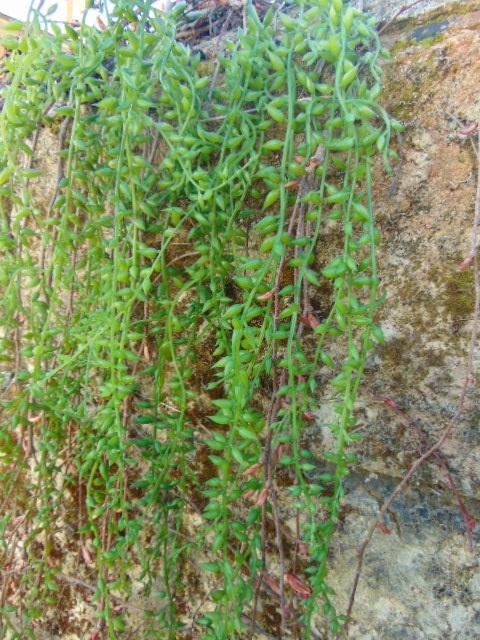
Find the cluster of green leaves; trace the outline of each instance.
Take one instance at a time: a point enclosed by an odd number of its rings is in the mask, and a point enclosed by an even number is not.
[[[115,606],[115,594],[129,595],[129,569],[140,564],[146,593],[154,592],[160,605],[145,621],[145,637],[179,638],[183,620],[177,609],[185,587],[184,568],[201,548],[208,558],[200,570],[211,575],[213,605],[199,622],[203,638],[224,640],[242,636],[246,613],[255,619],[256,601],[271,561],[267,547],[267,520],[274,518],[281,573],[278,577],[283,627],[301,624],[301,638],[311,638],[314,615],[323,614],[336,634],[341,627],[326,580],[328,552],[338,517],[355,425],[354,406],[369,349],[383,337],[373,318],[379,302],[375,248],[379,241],[372,210],[371,160],[378,151],[388,166],[391,122],[379,105],[381,47],[371,20],[339,0],[298,1],[293,16],[270,9],[262,21],[250,6],[246,28],[218,59],[220,71],[216,85],[197,55],[176,40],[176,23],[184,8],[181,4],[167,16],[151,9],[151,0],[115,0],[105,28],[59,26],[37,10],[27,28],[7,38],[9,80],[0,121],[1,362],[14,384],[4,385],[0,439],[0,482],[14,498],[1,515],[5,564],[17,540],[19,515],[27,522],[20,606],[0,604],[11,631],[13,638],[33,637],[43,604],[55,604],[58,589],[55,535],[68,518],[68,496],[79,495],[73,535],[81,549],[93,549],[100,615],[110,638],[122,637],[126,618]],[[334,405],[337,418],[330,426],[337,450],[323,455],[330,471],[320,475],[303,435],[321,394]],[[50,204],[40,204],[36,187],[45,179],[38,165],[37,143],[51,130],[59,132],[58,180]],[[294,559],[285,556],[275,477],[281,472],[292,479],[288,490],[299,521]],[[337,256],[323,267],[321,245],[334,224],[343,237]],[[318,320],[310,301],[318,287],[332,291],[330,312]],[[193,508],[200,512],[204,527],[193,540],[185,534],[184,515]],[[209,394],[212,408],[208,423],[194,413],[201,394]],[[309,556],[303,581],[294,574],[299,543]],[[206,449],[211,473],[203,482],[194,464]],[[196,373],[203,357],[208,359],[209,376],[201,381]],[[288,619],[286,597],[297,619]]]

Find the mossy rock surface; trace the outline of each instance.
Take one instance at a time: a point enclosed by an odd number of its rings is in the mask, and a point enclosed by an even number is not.
[[[392,399],[420,428],[433,443],[455,414],[465,374],[474,303],[473,270],[458,271],[458,267],[469,254],[477,175],[476,159],[469,142],[457,132],[480,118],[480,103],[476,86],[480,71],[480,14],[477,4],[440,2],[419,4],[420,17],[410,17],[389,28],[384,37],[393,54],[386,67],[385,107],[406,125],[406,133],[396,144],[402,158],[392,178],[386,177],[379,165],[375,178],[375,204],[383,239],[379,260],[382,285],[388,296],[380,318],[387,342],[370,358],[360,404],[365,439],[357,446],[358,466],[348,480],[342,527],[333,555],[332,587],[337,591],[340,608],[345,607],[353,580],[358,546],[375,514],[421,451],[417,433],[387,407],[383,400]],[[383,530],[377,532],[367,553],[349,636],[351,640],[438,639],[471,639],[480,637],[478,565],[466,542],[465,524],[444,472],[431,461],[418,471],[406,492],[391,507]],[[441,450],[469,513],[479,522],[480,451],[478,386],[471,386],[467,395],[466,412]],[[333,444],[325,425],[329,418],[320,411],[321,437],[318,444],[319,453]],[[399,3],[376,2],[376,10],[393,10]],[[473,533],[474,546],[480,542],[479,527]],[[425,15],[425,6],[443,6]]]

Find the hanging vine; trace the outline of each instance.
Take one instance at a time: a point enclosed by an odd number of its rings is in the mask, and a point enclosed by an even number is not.
[[[368,352],[383,337],[374,320],[379,301],[375,248],[379,241],[372,205],[372,160],[379,153],[388,169],[390,130],[399,128],[379,106],[381,45],[370,18],[339,0],[298,1],[290,14],[271,8],[261,19],[249,3],[246,26],[218,58],[219,74],[175,38],[185,6],[179,4],[168,15],[151,8],[151,0],[114,0],[98,28],[87,25],[58,27],[47,10],[31,10],[29,25],[9,24],[6,90],[0,119],[1,311],[2,404],[0,478],[6,496],[1,511],[3,582],[0,605],[4,630],[13,638],[34,638],[46,607],[55,605],[62,573],[57,534],[63,530],[95,577],[100,625],[108,638],[128,637],[128,605],[133,571],[140,566],[143,592],[157,603],[143,614],[144,638],[198,637],[227,640],[255,632],[262,599],[276,597],[280,615],[277,637],[314,638],[321,619],[335,635],[345,620],[336,612],[327,580],[328,553],[340,512],[344,478],[353,459],[347,447],[357,438],[354,407]],[[58,148],[57,178],[50,203],[41,205],[37,193],[43,179],[37,146],[47,131],[56,133]],[[320,398],[333,407],[336,417],[329,426],[337,447],[317,461],[307,442]],[[200,614],[188,621],[181,603],[188,590],[188,565],[210,583]],[[192,513],[200,520],[194,535],[185,527],[185,520]],[[323,313],[315,306],[320,291]],[[10,598],[14,581],[18,598]]]

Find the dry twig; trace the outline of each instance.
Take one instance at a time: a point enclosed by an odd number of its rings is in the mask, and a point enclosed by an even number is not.
[[[426,0],[416,0],[409,4],[403,6],[393,15],[391,19],[379,28],[378,33],[380,34],[387,30],[398,18],[406,12],[413,8],[417,5],[425,1]]]
[[[465,505],[454,480],[450,472],[448,464],[444,456],[438,450],[432,454],[438,465],[444,472],[451,490],[456,500],[465,524],[465,533],[469,550],[471,552],[473,551],[472,532],[475,526],[475,522],[473,518],[469,513]],[[416,432],[420,440],[424,446],[430,447],[431,443],[416,421],[400,410],[394,402],[390,400],[385,400],[384,403],[391,408],[405,425],[413,428]]]

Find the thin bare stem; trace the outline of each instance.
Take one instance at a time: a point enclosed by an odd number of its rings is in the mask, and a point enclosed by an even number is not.
[[[392,17],[392,18],[379,29],[378,32],[380,34],[384,32],[402,15],[411,9],[423,2],[426,0],[417,0],[407,5],[403,5]]]

